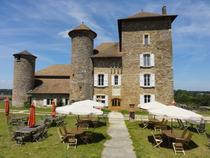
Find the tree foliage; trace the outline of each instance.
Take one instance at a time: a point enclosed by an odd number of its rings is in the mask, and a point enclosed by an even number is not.
[[[210,92],[206,92],[192,91],[181,90],[177,90],[176,92],[175,90],[175,100],[177,103],[184,104],[192,106],[210,106]]]

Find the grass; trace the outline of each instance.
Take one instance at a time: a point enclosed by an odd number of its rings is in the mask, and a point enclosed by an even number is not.
[[[206,146],[208,143],[208,141],[205,135],[206,134],[200,135],[193,133],[193,137],[192,139],[194,143],[198,145],[199,146],[189,150],[185,150],[186,154],[185,156],[181,154],[180,154],[176,156],[175,155],[172,148],[168,148],[162,147],[158,148],[154,148],[152,144],[147,140],[151,138],[151,130],[149,129],[144,129],[139,126],[139,122],[136,121],[134,122],[125,121],[132,139],[137,158],[171,158],[175,157],[194,158],[208,158],[210,154],[210,149]],[[207,128],[208,133],[210,133],[210,123],[209,125],[208,123]]]
[[[135,114],[140,115],[148,115],[148,112],[144,110],[138,109],[135,111]],[[118,112],[120,112],[125,115],[125,114],[129,114],[129,111],[127,110],[121,110]]]
[[[106,134],[107,126],[103,126],[95,129],[93,133],[97,133],[100,136],[101,140],[95,143],[82,145],[78,145],[77,149],[71,148],[67,151],[67,145],[60,142],[59,136],[58,136],[56,127],[53,127],[48,130],[48,138],[42,141],[38,142],[28,142],[24,145],[20,146],[16,145],[16,142],[11,140],[9,133],[8,127],[6,123],[6,119],[4,115],[4,113],[0,113],[0,119],[1,117],[0,126],[0,158],[14,158],[18,157],[25,158],[31,157],[36,158],[82,158],[99,158],[104,147],[104,143],[108,137],[107,132]],[[76,123],[75,117],[67,117],[65,120],[66,123],[68,128],[75,127],[75,121]],[[37,116],[36,120],[38,120],[42,117],[38,116]]]

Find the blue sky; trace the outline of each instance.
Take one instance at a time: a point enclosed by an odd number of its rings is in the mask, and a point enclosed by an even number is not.
[[[113,41],[118,41],[117,19],[129,16],[141,11],[142,8],[145,11],[161,13],[161,8],[164,2],[167,6],[167,10],[168,14],[177,14],[178,17],[173,24],[173,52],[174,58],[173,62],[174,66],[174,85],[175,89],[199,90],[210,90],[210,4],[210,0],[133,0],[0,0],[0,88],[12,88],[13,70],[13,58],[12,54],[24,50],[28,50],[37,56],[36,70],[41,69],[53,64],[66,64],[70,62],[70,55],[71,49],[70,40],[67,35],[67,31],[77,26],[83,21],[98,34],[95,44],[95,47],[102,42]]]

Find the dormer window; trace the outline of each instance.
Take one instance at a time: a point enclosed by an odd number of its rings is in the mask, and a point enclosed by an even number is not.
[[[16,58],[16,62],[19,62],[20,60],[20,56],[18,56],[20,55],[16,56],[15,60]]]
[[[149,34],[144,34],[143,37],[143,44],[146,46],[150,44],[150,38]]]

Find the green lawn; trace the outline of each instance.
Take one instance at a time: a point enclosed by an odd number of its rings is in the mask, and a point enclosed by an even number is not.
[[[4,115],[4,113],[0,113],[0,158],[18,158],[16,157],[25,158],[31,157],[36,158],[85,158],[99,158],[101,154],[102,150],[104,146],[104,142],[108,139],[108,136],[106,132],[107,128],[107,126],[103,126],[95,129],[94,132],[95,133],[102,138],[98,142],[90,144],[84,145],[80,145],[76,148],[78,149],[70,148],[68,151],[65,144],[60,143],[60,140],[58,136],[56,127],[53,127],[48,130],[48,134],[49,136],[48,138],[44,140],[39,142],[27,143],[24,145],[20,146],[16,145],[16,141],[11,141],[9,134],[9,131],[6,123],[6,119]],[[64,122],[67,122],[67,127],[72,128],[70,127],[75,127],[75,117],[67,117]],[[39,118],[41,117],[37,116],[37,120],[41,119]]]
[[[208,142],[205,134],[203,135],[199,135],[195,133],[194,132],[192,140],[196,145],[199,146],[189,150],[186,150],[186,154],[184,157],[181,153],[177,156],[175,156],[175,155],[172,148],[161,147],[159,148],[154,148],[152,144],[148,140],[148,138],[151,139],[151,130],[149,129],[144,129],[139,126],[140,122],[139,121],[133,122],[126,121],[126,124],[128,128],[129,132],[131,136],[137,157],[138,158],[171,158],[175,157],[194,158],[208,158],[210,154],[210,149],[206,146]],[[210,133],[210,124],[208,124],[207,128],[207,132]]]

